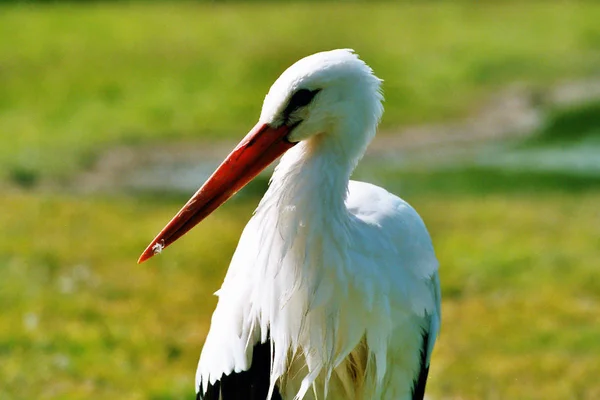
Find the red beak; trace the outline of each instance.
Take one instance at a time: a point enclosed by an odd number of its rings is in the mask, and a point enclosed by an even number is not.
[[[285,125],[276,128],[264,123],[258,123],[228,156],[211,176],[155,238],[148,246],[139,258],[138,263],[143,262],[161,251],[182,236],[209,215],[234,194],[241,189],[265,168],[281,155],[296,144],[287,141],[286,137],[291,128]]]

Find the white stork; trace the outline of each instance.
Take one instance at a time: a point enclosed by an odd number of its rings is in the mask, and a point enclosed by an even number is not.
[[[279,399],[362,399],[423,399],[431,355],[440,326],[440,291],[437,262],[430,237],[418,213],[401,199],[377,186],[348,179],[373,137],[383,111],[381,81],[351,50],[335,50],[311,55],[295,63],[276,80],[265,99],[258,123],[146,249],[138,262],[150,258],[195,226],[282,154],[267,191],[244,230],[218,295],[219,299],[200,358],[196,376],[197,399],[250,400]]]

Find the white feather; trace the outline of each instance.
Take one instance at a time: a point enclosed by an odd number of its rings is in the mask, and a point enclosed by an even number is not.
[[[408,399],[420,366],[423,331],[430,331],[426,357],[429,362],[440,323],[440,295],[437,263],[429,235],[421,218],[406,202],[382,189],[366,183],[349,181],[350,174],[373,136],[382,113],[380,83],[367,66],[348,50],[337,50],[307,57],[288,69],[276,82],[265,99],[261,120],[275,125],[291,92],[301,87],[322,89],[313,105],[294,117],[302,120],[292,139],[303,140],[284,156],[275,171],[268,190],[243,233],[222,286],[218,292],[219,300],[200,359],[195,385],[201,391],[225,374],[249,369],[253,344],[270,338],[273,345],[271,387],[277,384],[284,399]]]

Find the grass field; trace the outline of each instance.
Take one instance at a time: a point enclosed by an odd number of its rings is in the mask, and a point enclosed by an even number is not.
[[[518,80],[539,86],[557,80],[594,74],[600,70],[600,5],[590,2],[539,2],[524,2],[472,4],[468,2],[424,4],[371,3],[253,4],[193,4],[189,3],[60,5],[31,6],[27,4],[0,8],[0,133],[7,139],[0,149],[0,170],[9,176],[27,174],[39,177],[66,177],[70,171],[91,165],[98,151],[115,144],[177,139],[235,137],[242,135],[257,119],[263,97],[272,81],[295,60],[317,51],[341,47],[355,48],[385,81],[386,103],[384,126],[394,127],[402,123],[438,120],[466,113],[493,89]]]
[[[5,6],[0,8],[0,183],[0,309],[0,399],[138,399],[159,400],[192,398],[195,367],[216,299],[211,294],[219,287],[237,240],[258,199],[256,192],[226,205],[162,255],[143,265],[134,264],[139,254],[185,199],[126,193],[84,195],[49,189],[38,182],[69,179],[92,164],[98,152],[117,144],[240,137],[256,119],[264,92],[284,67],[305,54],[334,47],[354,47],[386,81],[386,128],[405,123],[441,120],[470,112],[487,96],[506,84],[524,81],[541,87],[556,81],[589,76],[600,71],[600,6],[590,2],[522,2],[406,4],[383,3],[305,4],[134,4],[62,4]],[[443,328],[433,359],[428,392],[432,399],[554,399],[600,399],[600,177],[469,168],[446,171],[380,169],[374,177],[415,205],[430,229],[442,268]],[[598,137],[598,103],[557,114],[539,136],[521,147],[555,146]]]
[[[49,398],[80,399],[92,397],[99,399],[175,399],[192,397],[194,370],[215,301],[211,294],[218,287],[239,234],[252,209],[251,205],[235,205],[224,208],[150,264],[136,265],[134,260],[160,226],[169,218],[180,202],[145,202],[125,197],[97,199],[52,196],[42,199],[30,194],[16,194],[0,200],[0,207],[14,211],[0,215],[0,226],[11,236],[0,244],[2,276],[0,283],[0,375],[0,397],[4,399]],[[600,394],[599,334],[600,276],[598,265],[600,190],[572,195],[548,192],[541,195],[421,195],[408,199],[420,210],[432,233],[442,268],[443,296],[443,332],[433,358],[429,393],[436,399],[596,399]]]

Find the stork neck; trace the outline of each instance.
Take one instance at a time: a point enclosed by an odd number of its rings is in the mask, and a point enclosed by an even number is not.
[[[317,137],[300,143],[289,151],[282,159],[275,171],[266,197],[273,197],[277,199],[277,205],[280,210],[284,209],[288,212],[292,211],[301,217],[299,222],[303,222],[308,226],[320,227],[323,223],[330,224],[337,222],[344,222],[348,217],[345,201],[347,193],[349,178],[353,168],[353,164],[343,153],[339,147]],[[321,222],[312,224],[308,222]]]

